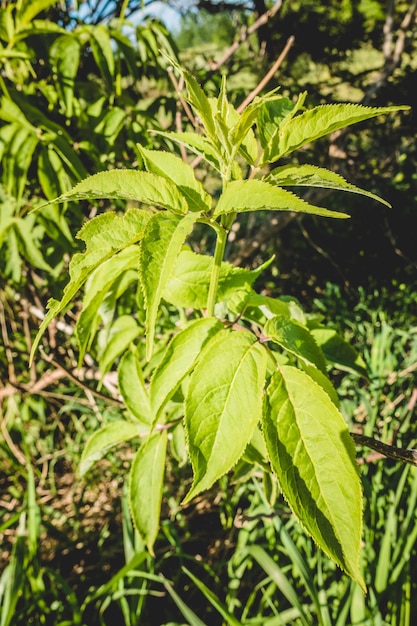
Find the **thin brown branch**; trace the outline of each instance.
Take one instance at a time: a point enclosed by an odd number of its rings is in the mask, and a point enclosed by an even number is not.
[[[258,84],[254,89],[240,105],[237,110],[240,114],[245,109],[270,81],[285,59],[289,52],[295,40],[292,35],[287,41],[285,46],[278,58],[264,77]]]
[[[239,37],[229,48],[219,60],[211,68],[209,76],[223,66],[226,62],[247,39],[252,34],[261,27],[265,25],[271,18],[275,16],[282,6],[282,0],[278,0],[269,11],[263,14],[248,28],[243,28],[240,33]]]

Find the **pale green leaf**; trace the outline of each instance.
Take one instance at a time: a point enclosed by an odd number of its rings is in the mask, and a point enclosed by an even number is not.
[[[189,250],[183,250],[178,257],[177,261],[163,294],[164,299],[178,307],[190,307],[196,309],[204,309],[207,305],[208,294],[211,275],[213,268],[213,257],[194,253]],[[261,273],[272,261],[271,259],[254,270],[248,270],[234,266],[226,262],[222,263],[217,294],[217,303],[226,300],[238,289],[252,284]]]
[[[53,318],[66,308],[91,273],[102,263],[113,255],[141,239],[150,216],[149,212],[138,209],[130,209],[120,218],[114,213],[105,213],[87,222],[76,236],[86,242],[86,252],[74,254],[69,267],[70,279],[66,286],[61,300],[50,299],[48,303],[48,311],[41,325],[32,347],[31,360],[42,335]]]
[[[342,416],[325,391],[305,373],[291,366],[281,366],[272,378],[267,390],[268,398],[263,419],[263,430],[272,467],[277,476],[284,495],[295,514],[320,547],[343,569],[365,589],[359,566],[362,523],[362,493],[355,456],[355,447]]]
[[[302,212],[326,217],[341,218],[349,217],[346,213],[332,211],[312,205],[288,191],[260,180],[245,180],[243,181],[231,181],[226,187],[219,199],[214,211],[215,216],[232,213],[238,213],[247,211],[274,210]]]
[[[145,384],[143,374],[138,355],[137,350],[131,350],[126,352],[121,360],[118,370],[118,380],[119,390],[125,405],[131,415],[144,424],[152,424],[149,395]]]
[[[82,361],[90,340],[100,321],[99,310],[103,302],[109,291],[120,276],[130,270],[137,270],[139,265],[139,246],[133,245],[128,247],[106,260],[94,270],[89,278],[89,282],[83,300],[82,309],[77,319],[75,330],[75,334],[79,348],[79,360]]]
[[[179,66],[174,61],[174,64],[182,75],[185,81],[188,93],[188,100],[201,121],[206,131],[208,137],[213,141],[214,145],[218,144],[217,130],[214,122],[213,113],[209,100],[193,75],[184,68]]]
[[[195,495],[208,488],[219,478],[229,471],[242,455],[261,416],[262,408],[262,397],[266,371],[267,353],[264,347],[259,344],[253,334],[247,331],[222,330],[210,339],[204,350],[204,358],[199,361],[191,375],[185,403],[185,419],[190,457],[194,474],[194,482],[184,501],[190,501]]]
[[[154,131],[155,133],[173,141],[180,145],[182,145],[187,148],[193,153],[200,156],[216,169],[216,170],[220,172],[219,154],[216,148],[210,140],[196,133],[188,132],[179,133],[177,132],[170,132]]]
[[[195,178],[195,170],[176,155],[165,151],[149,150],[137,145],[144,161],[147,171],[169,179],[178,187],[181,193],[186,199],[190,210],[195,211],[208,212],[211,208],[211,197],[206,193],[202,184]]]
[[[129,479],[129,500],[132,516],[135,526],[151,554],[153,554],[153,546],[158,535],[162,497],[167,439],[167,431],[165,430],[150,437],[139,449],[133,461]]]
[[[150,387],[150,399],[154,421],[158,420],[162,409],[178,388],[186,375],[190,372],[208,339],[222,328],[223,324],[217,318],[203,318],[194,321],[175,336],[168,345],[160,362],[152,377]]]
[[[381,107],[369,107],[356,104],[328,104],[318,106],[308,110],[294,117],[275,132],[265,149],[263,165],[277,160],[303,146],[340,129],[378,116],[402,110],[408,110],[409,107],[403,106]]]
[[[328,395],[337,408],[340,408],[340,402],[339,397],[335,388],[333,384],[326,374],[321,371],[314,366],[302,362],[301,364],[302,368],[316,383],[320,385]]]
[[[326,361],[322,352],[310,331],[298,321],[291,319],[285,315],[277,315],[266,322],[264,329],[264,334],[284,349],[303,361],[309,365],[313,365],[323,372],[326,373]]]
[[[353,347],[349,344],[333,329],[329,328],[319,327],[311,330],[311,333],[323,352],[327,361],[331,363],[336,367],[342,370],[359,375],[368,379],[366,365],[362,358]]]
[[[366,196],[384,204],[387,206],[391,206],[388,202],[376,195],[347,182],[343,177],[338,174],[323,168],[311,165],[286,165],[286,166],[275,168],[271,174],[266,177],[265,181],[282,186],[303,186],[324,188],[354,193]]]
[[[143,434],[139,425],[122,420],[118,420],[108,424],[96,431],[87,441],[84,447],[78,469],[79,476],[83,477],[89,469],[109,451],[113,447],[119,444],[130,440]]]
[[[174,269],[175,263],[185,241],[199,216],[199,213],[189,213],[183,217],[168,213],[161,212],[153,215],[149,222],[141,245],[140,260],[140,279],[146,306],[146,352],[148,360],[151,354],[154,337],[155,324],[159,305],[165,287]]]
[[[307,94],[304,92],[298,96],[298,101],[295,103],[289,98],[282,96],[277,96],[274,100],[264,103],[259,112],[257,122],[258,133],[262,147],[265,148],[275,133],[279,132],[280,127],[291,119],[302,107]]]
[[[176,213],[185,214],[188,208],[186,200],[178,190],[175,184],[163,177],[147,172],[123,169],[101,172],[87,178],[76,185],[70,191],[51,202],[60,202],[80,200],[91,200],[97,198],[103,198],[129,200],[133,200],[147,204],[160,206]]]
[[[98,354],[98,360],[100,368],[100,372],[102,376],[109,371],[111,367],[118,357],[123,354],[132,342],[141,334],[143,334],[143,329],[138,324],[134,317],[129,315],[122,315],[115,320],[111,327],[110,331],[106,337],[105,344]]]

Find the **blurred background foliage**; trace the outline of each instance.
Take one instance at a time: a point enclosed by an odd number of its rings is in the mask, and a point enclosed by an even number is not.
[[[342,133],[301,151],[298,160],[325,166],[392,202],[391,210],[362,197],[318,194],[309,200],[352,213],[349,222],[261,215],[243,217],[230,245],[230,260],[252,268],[274,253],[277,259],[257,283],[267,294],[295,294],[309,310],[320,312],[362,352],[369,369],[369,381],[361,386],[335,372],[343,412],[351,428],[404,447],[416,447],[417,358],[416,201],[416,2],[364,0],[284,2],[196,0],[188,3],[88,0],[57,2],[50,0],[0,0],[0,410],[1,428],[0,455],[0,625],[150,624],[235,624],[412,625],[417,618],[416,470],[381,458],[365,449],[358,449],[365,494],[363,569],[369,591],[366,597],[313,546],[289,512],[269,474],[240,465],[218,487],[186,507],[178,505],[189,476],[180,429],[172,442],[164,500],[164,519],[154,559],[149,556],[133,530],[123,491],[123,478],[133,451],[127,446],[101,460],[85,482],[77,479],[76,470],[86,438],[100,426],[120,417],[124,410],[117,393],[116,364],[102,378],[99,346],[94,346],[79,369],[72,342],[76,309],[51,326],[34,365],[28,367],[28,354],[48,298],[62,293],[70,256],[80,247],[75,235],[86,219],[109,208],[124,209],[107,202],[72,204],[30,212],[43,201],[59,195],[88,174],[116,167],[136,167],[141,159],[135,144],[158,148],[166,144],[151,130],[188,128],[162,48],[193,71],[207,90],[215,93],[225,72],[232,99],[238,106],[266,73],[290,40],[291,44],[268,88],[278,86],[289,97],[307,89],[309,105],[348,101],[375,105],[410,104],[411,112],[369,122],[363,129]],[[117,317],[141,308],[130,276],[110,303],[117,315],[102,314],[107,332]],[[197,233],[191,244],[196,251],[211,251],[211,241]],[[174,313],[165,306],[158,331],[163,335]],[[215,191],[216,181],[199,165],[199,176]],[[269,19],[257,21],[269,10]]]

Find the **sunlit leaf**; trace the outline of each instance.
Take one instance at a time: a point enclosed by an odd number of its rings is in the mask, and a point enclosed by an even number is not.
[[[232,181],[227,185],[216,206],[214,212],[215,216],[225,214],[264,210],[271,210],[290,211],[307,213],[326,217],[341,218],[345,218],[349,217],[346,213],[331,211],[320,207],[314,206],[288,191],[260,180],[245,180],[243,181]]]
[[[204,359],[200,360],[190,378],[185,405],[185,419],[189,449],[194,475],[193,484],[184,501],[188,501],[202,491],[212,486],[215,481],[231,469],[240,458],[252,437],[256,425],[260,419],[262,410],[262,396],[266,370],[267,352],[256,340],[253,334],[247,331],[221,330],[211,339],[205,348]]]
[[[166,285],[172,273],[177,258],[185,241],[199,216],[199,213],[190,213],[182,218],[172,213],[157,213],[150,219],[141,245],[140,258],[140,279],[146,306],[146,348],[147,358],[150,358],[153,344],[155,325],[159,304]]]
[[[277,476],[284,495],[292,509],[306,529],[321,548],[343,569],[365,589],[364,582],[360,573],[359,562],[362,522],[362,494],[355,457],[355,447],[342,416],[325,391],[305,373],[291,366],[281,366],[273,377],[267,390],[268,398],[263,418],[264,433],[271,464]]]

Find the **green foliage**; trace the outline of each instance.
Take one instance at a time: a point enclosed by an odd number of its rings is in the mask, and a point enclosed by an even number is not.
[[[158,210],[134,209],[119,217],[110,213],[93,218],[81,232],[87,251],[74,257],[70,265],[70,280],[61,301],[51,301],[41,334],[53,317],[65,309],[80,287],[104,263],[132,247],[138,247],[138,279],[141,289],[137,315],[144,319],[147,346],[143,356],[137,351],[139,373],[141,432],[143,439],[131,468],[130,501],[134,523],[150,552],[157,537],[161,502],[167,432],[176,426],[178,412],[185,411],[185,429],[194,478],[184,503],[211,486],[239,462],[261,421],[271,467],[288,502],[316,543],[364,589],[359,563],[362,511],[362,498],[354,447],[327,376],[326,341],[317,333],[317,342],[302,311],[296,306],[278,304],[278,316],[271,307],[265,324],[261,320],[269,301],[247,306],[254,294],[249,282],[233,286],[225,293],[220,289],[227,236],[240,211],[291,210],[337,218],[348,216],[316,206],[281,188],[294,185],[307,171],[294,172],[289,178],[266,179],[265,167],[311,141],[352,123],[405,108],[401,107],[368,108],[351,105],[319,106],[301,113],[302,96],[295,107],[279,107],[282,97],[274,92],[256,100],[240,115],[228,101],[224,80],[218,98],[208,98],[190,73],[178,67],[186,82],[189,102],[204,127],[204,137],[164,133],[197,153],[220,173],[221,191],[218,200],[210,199],[190,168],[171,155],[140,149],[146,171],[110,171],[91,176],[57,199],[61,202],[107,197],[155,204]],[[208,276],[207,297],[184,316],[190,317],[166,349],[160,346],[156,332],[161,301],[170,299],[166,290],[182,258],[184,245],[197,222],[214,230],[217,239],[214,255],[206,269]],[[177,295],[175,304],[182,310],[202,287],[198,257],[192,255],[187,281]],[[110,358],[102,359],[107,368],[135,339],[138,324],[131,318],[132,334],[120,336]],[[328,173],[314,172],[314,183],[352,191],[352,186]],[[355,353],[347,348],[344,353],[345,367],[363,373]],[[83,315],[92,318],[99,314],[96,305],[87,298],[83,304]],[[89,445],[88,464],[99,453],[98,434]],[[113,283],[98,272],[99,292],[110,291]],[[162,348],[160,362],[153,374],[151,356]],[[103,453],[109,448],[113,431],[107,430],[103,443]],[[149,402],[142,381],[147,377],[151,380]],[[84,326],[85,339],[80,347],[91,344],[88,326]],[[113,321],[115,339],[120,323],[127,315]],[[120,432],[114,428],[114,444],[121,442]],[[258,128],[259,143],[255,140],[254,125]],[[239,270],[229,270],[232,281]],[[133,429],[127,428],[130,440]],[[173,377],[179,365],[178,378]],[[143,406],[147,407],[144,421]]]

